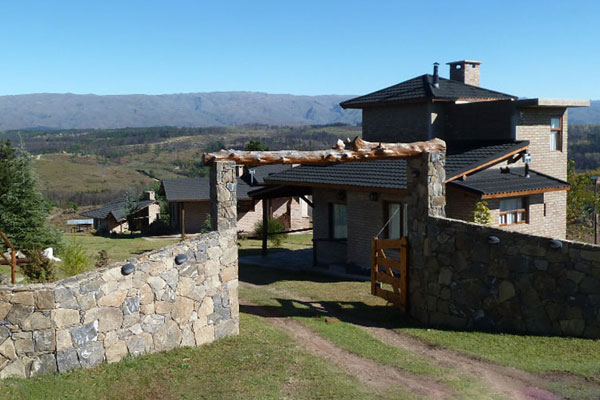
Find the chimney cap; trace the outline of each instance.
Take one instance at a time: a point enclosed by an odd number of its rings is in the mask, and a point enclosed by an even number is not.
[[[478,65],[483,63],[481,61],[469,60],[460,60],[462,61],[457,61],[445,63],[448,65],[467,64],[476,64]]]

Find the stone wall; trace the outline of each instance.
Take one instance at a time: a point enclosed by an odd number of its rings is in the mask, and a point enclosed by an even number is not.
[[[549,335],[564,335],[600,338],[600,246],[531,235],[447,218],[443,216],[444,193],[439,184],[444,181],[443,153],[431,153],[409,159],[407,174],[410,197],[420,200],[415,204],[409,200],[409,247],[408,262],[409,310],[411,315],[426,324],[453,328]]]
[[[124,357],[166,350],[181,346],[194,346],[239,333],[238,273],[236,231],[236,189],[233,163],[216,163],[212,169],[211,191],[216,200],[214,224],[215,231],[137,257],[51,284],[0,286],[0,378],[12,376],[33,377],[52,372],[64,372],[76,368],[88,368],[104,362],[116,362]]]
[[[409,262],[410,300],[410,313],[425,323],[463,329],[475,329],[535,334],[571,335],[596,338],[600,336],[600,247],[572,241],[555,241],[542,237],[512,232],[446,218],[428,218],[426,234],[421,240],[424,244],[423,256]]]

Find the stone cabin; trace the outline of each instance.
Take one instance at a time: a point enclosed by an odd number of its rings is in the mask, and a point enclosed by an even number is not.
[[[342,108],[362,109],[363,115],[363,139],[375,142],[410,142],[441,138],[447,142],[446,179],[446,216],[471,222],[477,201],[486,200],[492,215],[491,227],[558,239],[566,238],[567,175],[568,107],[589,106],[589,101],[539,98],[525,99],[480,87],[480,61],[464,60],[450,63],[450,79],[440,78],[436,62],[433,74],[425,74],[384,89],[343,102]],[[312,195],[314,206],[314,261],[319,265],[342,264],[366,267],[370,266],[371,238],[375,236],[394,238],[407,235],[407,211],[406,160],[351,163],[328,166],[303,166],[268,176],[265,181],[269,186],[301,188]]]
[[[160,215],[160,206],[158,201],[156,200],[154,191],[146,191],[143,199],[136,201],[132,204],[125,199],[121,199],[107,204],[97,209],[81,213],[82,216],[93,218],[93,228],[100,233],[125,233],[133,231],[143,231],[147,229],[149,225],[158,219]]]
[[[209,177],[200,178],[166,179],[161,182],[161,194],[165,195],[169,205],[170,213],[170,227],[176,231],[188,233],[197,233],[207,228],[210,216],[210,210]],[[250,191],[263,187],[265,183],[264,179],[271,174],[292,168],[287,165],[275,165],[253,168],[238,168],[237,187],[237,208],[238,220],[237,225],[238,233],[247,235],[254,233],[257,222],[262,221],[263,210],[262,200],[256,200],[249,195]],[[306,229],[310,227],[310,219],[308,203],[297,196],[285,196],[267,200],[267,207],[270,219],[277,219],[283,222],[286,230]]]

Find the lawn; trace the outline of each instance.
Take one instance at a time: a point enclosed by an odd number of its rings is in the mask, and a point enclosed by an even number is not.
[[[578,388],[582,380],[600,384],[600,341],[587,339],[517,335],[431,329],[423,327],[415,321],[386,304],[384,300],[371,296],[369,282],[333,281],[326,278],[242,265],[240,269],[240,280],[258,284],[260,288],[242,289],[241,296],[246,296],[258,303],[280,308],[282,313],[301,320],[317,332],[343,347],[387,364],[392,353],[389,349],[380,354],[373,349],[386,347],[380,344],[375,347],[368,343],[373,339],[359,341],[362,345],[357,345],[355,328],[345,322],[334,329],[345,331],[336,333],[329,325],[321,323],[324,317],[334,315],[348,321],[359,319],[369,321],[378,326],[383,326],[414,337],[428,344],[454,350],[493,362],[549,377],[547,388],[560,394],[582,399],[600,395],[599,391],[588,392],[589,388]],[[328,312],[305,309],[306,302],[289,302],[296,298],[309,298],[323,305]],[[411,368],[431,370],[432,366],[411,361]],[[552,381],[558,374],[568,382],[557,383]],[[391,358],[401,360],[406,355],[396,354]]]
[[[290,250],[295,250],[308,248],[312,248],[312,233],[306,234],[287,234],[281,246],[275,246],[270,242],[268,242],[268,249],[269,253]],[[239,242],[239,255],[242,256],[256,255],[261,254],[262,248],[262,240],[243,238]]]
[[[96,258],[100,250],[106,250],[108,254],[108,261],[112,262],[124,260],[128,258],[135,257],[146,252],[164,247],[179,241],[179,239],[166,239],[148,240],[139,235],[133,235],[127,234],[111,236],[101,236],[95,235],[89,232],[81,233],[65,233],[64,238],[65,244],[80,244],[91,260]]]
[[[5,399],[162,399],[281,399],[384,399],[399,398],[374,395],[355,379],[320,359],[305,352],[288,337],[257,317],[241,314],[241,335],[195,348],[181,348],[169,352],[143,356],[135,359],[128,359],[115,364],[103,365],[88,371],[79,370],[59,375],[50,375],[34,379],[11,379],[0,381],[0,398]]]

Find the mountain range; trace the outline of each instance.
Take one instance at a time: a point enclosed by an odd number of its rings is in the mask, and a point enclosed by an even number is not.
[[[285,94],[270,94],[258,92],[210,92],[180,94],[154,95],[35,94],[0,96],[0,131],[16,129],[33,129],[112,128],[166,126],[191,127],[225,126],[256,123],[274,125],[313,125],[339,123],[358,124],[362,119],[360,110],[343,110],[338,104],[354,95],[335,95],[301,96]],[[600,101],[593,101],[590,108],[571,109],[569,121],[573,123],[600,123]]]
[[[337,123],[356,124],[361,122],[361,114],[359,110],[343,110],[338,103],[354,96],[342,95],[301,96],[283,94],[271,94],[256,92],[212,92],[180,94],[158,95],[29,94],[24,95],[0,96],[0,131],[13,129],[44,128],[68,129],[73,128],[114,128],[164,126],[193,127],[220,126],[258,123],[273,125],[312,125]]]

